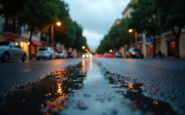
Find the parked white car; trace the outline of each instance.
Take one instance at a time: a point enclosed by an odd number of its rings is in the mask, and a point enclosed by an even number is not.
[[[0,59],[4,62],[8,61],[12,59],[18,59],[24,61],[22,62],[26,61],[26,56],[27,58],[25,51],[24,52],[18,44],[17,46],[15,42],[0,42]]]
[[[58,52],[57,53],[57,58],[66,58],[67,56],[66,52],[63,50]]]
[[[52,59],[56,58],[57,53],[55,51],[52,47],[42,47],[44,48],[39,48],[39,49],[36,55],[37,60],[44,59]]]

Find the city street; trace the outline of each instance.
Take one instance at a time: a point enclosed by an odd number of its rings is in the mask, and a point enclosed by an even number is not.
[[[0,0],[0,115],[185,115],[185,20],[185,0],[112,0],[37,0],[37,2],[30,0]]]
[[[185,82],[184,84],[185,76],[185,60],[171,60],[173,59],[162,60],[158,59],[154,60],[147,59],[143,60],[127,59],[103,58],[87,58],[85,59],[68,59],[62,60],[40,61],[32,61],[28,63],[16,63],[18,62],[1,63],[0,65],[1,73],[0,71],[1,91],[0,110],[0,114],[28,114],[26,115],[40,114],[49,115],[47,114],[82,115],[121,115],[125,114],[130,115],[136,114],[159,115],[164,115],[185,114],[184,110],[185,106],[184,96],[185,94]],[[2,96],[13,88],[14,90],[5,97]],[[15,87],[20,85],[22,86],[15,89]]]

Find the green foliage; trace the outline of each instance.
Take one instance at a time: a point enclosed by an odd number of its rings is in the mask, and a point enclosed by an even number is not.
[[[18,17],[19,22],[24,23],[22,24],[27,24],[29,25],[31,29],[39,28],[40,29],[50,24],[56,20],[58,18],[58,14],[59,10],[58,5],[54,0],[26,0],[28,1],[27,6]]]
[[[132,14],[132,21],[131,25],[138,31],[142,32],[144,31],[154,35],[156,32],[161,33],[161,31],[163,31],[172,30],[176,38],[177,47],[176,49],[177,57],[179,57],[179,41],[182,28],[184,28],[185,24],[185,6],[184,8],[185,1],[183,0],[142,0],[138,0],[138,1],[133,7],[134,11]],[[177,30],[176,32],[174,27],[178,28],[178,32]]]
[[[134,39],[134,35],[128,33],[128,29],[129,21],[131,20],[127,19],[122,19],[120,22],[120,23],[113,25],[109,32],[108,33],[103,39],[100,44],[96,52],[99,53],[103,53],[109,51],[111,49],[119,49],[120,47],[125,45],[129,43],[131,39],[132,40]]]
[[[137,3],[133,5],[133,8],[134,12],[132,12],[131,17],[132,17],[132,21],[131,23],[132,27],[138,31],[139,32],[143,32],[145,31],[151,33],[156,30],[159,26],[157,22],[157,12],[158,8],[157,10],[157,4],[156,6],[155,0],[138,0],[138,2]]]
[[[59,27],[54,27],[54,38],[56,42],[60,42],[61,43],[67,47],[70,47],[75,48],[79,50],[81,49],[81,45],[85,45],[87,48],[86,38],[82,35],[83,29],[80,25],[73,21],[70,16],[69,11],[68,5],[62,0],[0,0],[0,5],[4,7],[0,7],[0,14],[4,15],[4,16],[16,19],[19,21],[20,25],[24,25],[24,24],[28,25],[32,35],[33,31],[35,30],[39,30],[45,33],[49,36],[51,36],[51,25],[55,26],[56,21],[61,21],[63,26]],[[30,36],[30,42],[32,38],[31,34]]]
[[[185,6],[184,8],[185,1],[183,0],[173,1],[175,0],[156,0],[156,4],[158,5],[158,8],[160,12],[159,16],[161,16],[161,20],[162,18],[161,23],[162,23],[164,27],[171,28],[174,26],[180,26],[178,27],[182,26],[182,28],[185,24],[184,19],[185,21]]]
[[[76,22],[75,22],[70,19],[66,20],[65,24],[64,22],[61,28],[60,27],[57,29],[56,30],[55,38],[56,42],[62,43],[63,44],[67,47],[69,48],[70,47],[74,48],[78,50],[81,50],[81,46],[85,45],[87,49],[88,46],[87,45],[86,38],[82,35],[83,31],[82,27]]]
[[[23,11],[24,11],[24,9],[27,5],[28,0],[0,0],[0,4],[2,7],[0,9],[0,15],[4,14],[2,15],[13,18],[15,17]]]

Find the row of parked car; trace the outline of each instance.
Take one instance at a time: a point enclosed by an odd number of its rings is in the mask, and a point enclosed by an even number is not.
[[[16,59],[24,61],[22,62],[26,61],[27,56],[26,55],[26,54],[21,48],[18,44],[17,46],[15,42],[0,42],[0,58],[3,62],[7,61],[11,59]]]
[[[130,48],[125,54],[124,56],[122,53],[118,52],[114,54],[115,53],[106,53],[105,52],[104,57],[111,58],[116,58],[114,57],[119,58],[123,58],[124,57],[129,58],[133,58],[140,59],[138,58],[142,59],[144,57],[142,51],[139,49],[134,48]]]
[[[37,60],[44,59],[48,59],[63,58],[72,58],[77,57],[71,52],[65,52],[64,50],[57,52],[51,47],[42,47],[44,48],[40,48],[37,53],[36,56]]]
[[[4,63],[5,62],[9,60],[14,60],[14,59],[23,61],[24,62],[26,61],[27,57],[26,53],[19,45],[14,42],[0,42],[0,61],[1,59]],[[42,59],[46,59],[63,58],[70,58],[77,57],[71,52],[67,52],[63,51],[57,52],[51,47],[42,47],[44,48],[39,48],[39,49],[36,55],[36,59],[38,60]]]

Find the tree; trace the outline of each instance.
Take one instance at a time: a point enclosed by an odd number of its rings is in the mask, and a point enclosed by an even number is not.
[[[130,34],[128,33],[127,28],[128,30],[128,25],[127,23],[128,19],[122,19],[118,24],[114,24],[109,31],[108,34],[104,37],[99,46],[97,49],[98,54],[99,53],[102,53],[110,50],[111,49],[119,49],[120,47],[125,45],[129,43],[131,39],[132,40],[135,38]]]
[[[68,47],[66,48],[72,47],[70,48],[74,48],[80,51],[81,50],[81,46],[85,45],[86,47],[87,48],[88,48],[87,41],[86,43],[86,39],[83,35],[83,29],[78,23],[74,21],[70,18],[68,16],[67,20],[66,18],[64,22],[63,20],[63,24],[61,28],[57,28],[55,31],[55,40],[60,43],[64,44],[64,46]]]
[[[157,16],[158,10],[158,8],[156,4],[155,0],[138,0],[133,6],[133,10],[134,10],[131,15],[132,19],[132,20],[131,24],[133,28],[139,32],[146,32],[150,34],[152,37],[153,35],[153,58],[157,57],[156,56],[156,39],[155,37],[158,32],[159,34],[160,29],[159,29],[160,27],[158,19],[158,14]]]
[[[160,21],[162,22],[160,22],[164,30],[169,29],[171,29],[173,32],[176,38],[176,57],[180,57],[180,51],[179,46],[180,38],[182,30],[183,27],[184,29],[185,23],[185,6],[184,8],[185,1],[183,0],[179,0],[175,1],[173,0],[156,0],[156,4],[158,5],[158,11],[159,11],[158,15],[159,15],[161,20]]]
[[[139,31],[146,31],[154,36],[156,33],[160,33],[161,30],[165,31],[171,29],[173,32],[176,38],[176,57],[180,57],[179,44],[180,36],[182,31],[182,27],[183,29],[185,25],[184,19],[185,21],[185,6],[184,8],[185,1],[183,0],[173,1],[175,0],[138,0],[138,1],[133,7],[134,11],[132,14],[132,25]],[[155,53],[155,39],[153,39],[154,51],[154,55]]]
[[[57,2],[53,0],[28,0],[27,3],[27,4],[23,12],[19,15],[18,14],[18,19],[22,24],[26,24],[29,25],[30,31],[30,35],[29,40],[30,44],[32,40],[33,31],[34,33],[35,29],[40,29],[44,28],[44,27],[49,25],[55,21],[58,17],[59,8]],[[31,44],[29,47],[29,56],[31,56]]]
[[[51,25],[55,25],[56,20],[57,21],[61,21],[63,26],[59,27],[55,27],[54,32],[55,33],[54,38],[57,42],[63,43],[67,48],[72,47],[72,48],[81,49],[82,44],[86,46],[86,48],[88,48],[86,40],[86,38],[82,35],[83,31],[82,27],[70,18],[68,5],[63,1],[59,0],[12,0],[14,1],[8,0],[0,0],[0,14],[2,14],[8,17],[14,18],[18,20],[20,25],[25,25],[25,24],[29,26],[30,35],[29,37],[29,41],[31,44],[32,38],[33,32],[38,30],[43,32],[49,35],[50,36]],[[31,56],[31,45],[29,47],[29,56]]]
[[[24,12],[24,10],[27,5],[28,0],[0,0],[0,4],[2,7],[0,9],[0,15],[2,15],[2,14],[7,17],[15,18],[18,14],[22,13],[23,10]]]

